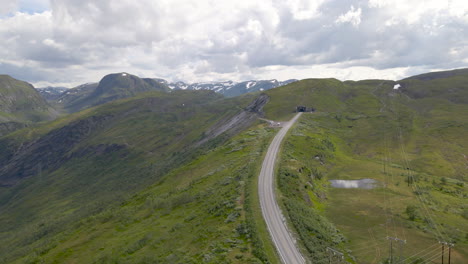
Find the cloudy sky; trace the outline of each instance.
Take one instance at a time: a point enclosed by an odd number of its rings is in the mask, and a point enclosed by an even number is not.
[[[36,86],[57,85],[73,86],[82,83],[99,81],[105,74],[124,71],[143,77],[159,77],[174,81],[179,80],[192,82],[199,81],[267,79],[312,78],[333,77],[343,80],[376,78],[397,79],[429,71],[468,67],[468,0],[280,0],[238,0],[232,1],[208,0],[0,0],[0,73],[31,82]]]

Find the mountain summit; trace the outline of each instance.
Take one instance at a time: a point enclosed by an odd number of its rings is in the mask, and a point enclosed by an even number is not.
[[[115,100],[134,96],[138,93],[152,91],[157,91],[166,92],[170,90],[166,85],[148,78],[142,78],[126,73],[115,73],[104,76],[98,84],[94,83],[82,85],[64,92],[57,100],[58,103],[63,105],[64,108],[70,112],[75,112],[90,107],[106,103]]]
[[[166,86],[160,83],[152,81],[151,79],[142,79],[134,75],[126,73],[116,73],[114,74],[110,74],[103,77],[93,94],[94,97],[100,97],[106,100],[108,99],[123,98],[135,95],[136,93],[156,90],[163,91],[167,91]]]

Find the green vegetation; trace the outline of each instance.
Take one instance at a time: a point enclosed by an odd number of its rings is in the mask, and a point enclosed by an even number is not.
[[[339,98],[346,95],[346,88],[343,83],[335,79],[308,79],[292,83],[288,85],[264,92],[271,97],[270,102],[266,105],[265,110],[267,118],[275,120],[289,120],[293,115],[297,105],[302,105],[311,106],[324,112],[334,112],[342,109],[343,105]]]
[[[140,93],[154,91],[165,92],[169,92],[170,89],[164,84],[158,82],[153,79],[145,78],[140,78],[134,75],[123,73],[116,73],[104,76],[100,82],[82,85],[69,90],[61,96],[51,103],[58,109],[61,109],[66,112],[71,113],[119,99],[127,98],[135,96]]]
[[[70,89],[66,89],[66,91],[59,95],[47,99],[51,105],[61,113],[74,113],[92,107],[120,99],[128,98],[136,96],[141,93],[154,91],[163,92],[170,92],[169,88],[166,84],[159,82],[155,79],[145,78],[140,78],[134,75],[126,73],[115,73],[104,76],[99,83],[86,83]]]
[[[261,262],[275,261],[274,253],[256,213],[258,206],[252,187],[257,176],[258,162],[273,133],[261,125],[230,140],[228,132],[200,146],[196,143],[209,136],[209,129],[222,120],[228,119],[239,111],[239,106],[247,106],[252,98],[248,96],[226,100],[211,92],[178,91],[170,93],[153,92],[140,94],[133,98],[116,101],[62,118],[45,125],[21,130],[1,139],[2,152],[0,156],[0,164],[11,164],[3,167],[0,182],[12,187],[0,187],[0,262],[68,262],[103,263],[110,262],[135,263],[182,262],[186,263]]]
[[[56,111],[49,105],[33,87],[33,86],[25,82],[17,80],[7,75],[0,75],[0,137],[35,122],[50,120],[56,117],[57,115]]]
[[[272,135],[271,131],[260,126],[248,131],[229,141],[224,145],[210,150],[188,163],[171,172],[146,189],[100,212],[96,213],[77,222],[69,224],[66,230],[51,236],[47,234],[37,242],[30,244],[35,249],[17,262],[52,262],[120,263],[261,263],[268,259],[255,227],[250,220],[253,216],[250,208],[256,202],[247,197],[252,196],[249,184],[257,177],[255,173],[257,165],[255,160],[261,156]],[[40,226],[39,232],[43,232],[44,227]]]
[[[116,100],[44,123],[25,127],[0,138],[0,263],[278,263],[278,257],[271,242],[259,208],[257,178],[265,151],[276,130],[252,118],[216,137],[213,132],[250,104],[259,93],[228,99],[207,91],[140,92],[128,98]],[[314,263],[329,263],[328,246],[343,252],[349,263],[383,263],[388,260],[389,236],[407,240],[403,253],[406,263],[419,263],[428,260],[424,253],[440,252],[438,240],[456,243],[451,255],[454,263],[463,263],[468,257],[468,230],[466,132],[468,127],[466,94],[468,82],[466,73],[431,75],[401,81],[401,90],[392,89],[397,82],[378,80],[340,82],[334,79],[310,79],[267,91],[269,103],[264,107],[266,118],[279,121],[289,119],[298,104],[316,108],[317,112],[304,114],[284,141],[277,176],[280,203],[306,257]],[[331,189],[329,179],[366,179],[376,179],[377,185],[372,189]]]
[[[377,263],[387,260],[389,243],[385,236],[396,237],[407,240],[403,254],[408,262],[427,260],[430,255],[424,256],[427,252],[435,254],[441,250],[437,245],[439,240],[457,244],[452,252],[452,260],[459,263],[468,258],[468,225],[463,216],[466,205],[467,190],[465,184],[467,178],[465,153],[467,144],[466,134],[468,123],[463,113],[468,113],[468,106],[460,100],[451,100],[465,94],[467,87],[456,82],[459,86],[444,93],[445,87],[437,86],[437,91],[415,98],[407,97],[424,84],[402,82],[402,91],[392,91],[394,83],[382,80],[338,83],[329,93],[326,102],[313,101],[318,91],[306,91],[309,80],[305,80],[301,104],[309,106],[324,105],[325,111],[318,107],[319,112],[304,115],[291,132],[284,145],[278,176],[278,184],[285,210],[305,249],[313,263],[328,263],[327,247],[332,247],[344,252],[348,261],[354,263]],[[375,189],[339,189],[330,187],[328,179],[361,179],[370,178],[379,181]],[[279,97],[288,98],[286,91],[280,88],[275,90]],[[335,81],[326,81],[325,85],[332,85]],[[293,105],[286,105],[282,108],[291,109]],[[309,85],[311,90],[318,89],[313,85]],[[435,80],[441,86],[441,80]],[[447,80],[448,85],[454,80]]]

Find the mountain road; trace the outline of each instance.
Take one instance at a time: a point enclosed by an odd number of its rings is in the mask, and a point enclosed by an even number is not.
[[[290,121],[285,124],[274,138],[269,147],[267,153],[263,162],[261,171],[259,177],[259,183],[258,188],[261,210],[269,232],[283,263],[288,264],[294,264],[305,263],[305,259],[304,259],[296,245],[295,240],[292,235],[288,230],[286,221],[276,200],[275,194],[274,173],[275,164],[278,152],[282,141],[288,131],[296,121],[300,117],[302,113],[297,113]]]

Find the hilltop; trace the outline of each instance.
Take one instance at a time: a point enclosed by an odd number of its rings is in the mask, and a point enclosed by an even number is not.
[[[56,117],[57,113],[41,96],[34,88],[31,84],[15,79],[7,75],[0,75],[0,136],[8,133],[34,122],[50,120]]]
[[[84,84],[74,88],[65,91],[53,100],[54,104],[70,113],[79,111],[91,107],[119,99],[128,98],[143,92],[154,91],[168,92],[169,88],[164,84],[160,83],[148,78],[142,78],[126,73],[113,73],[105,76],[97,83]]]

